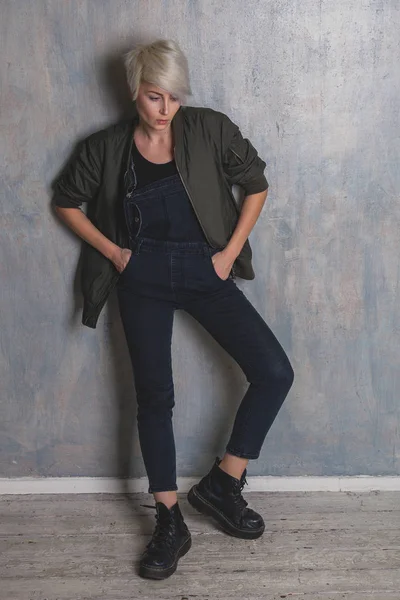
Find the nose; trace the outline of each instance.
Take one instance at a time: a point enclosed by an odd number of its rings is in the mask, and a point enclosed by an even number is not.
[[[168,114],[168,102],[169,101],[165,100],[164,101],[162,104],[161,110],[161,114],[166,115]]]

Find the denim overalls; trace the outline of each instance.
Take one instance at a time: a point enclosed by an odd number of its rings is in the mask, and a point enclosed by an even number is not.
[[[192,315],[237,362],[243,370],[250,384],[238,409],[229,441],[225,448],[231,454],[251,459],[258,458],[265,437],[292,383],[293,372],[285,352],[263,319],[235,283],[232,272],[226,280],[221,279],[214,268],[212,256],[223,248],[213,248],[208,244],[179,174],[175,174],[156,181],[138,189],[129,189],[124,202],[124,210],[132,255],[117,284],[119,307],[132,363],[138,407],[137,417],[138,431],[142,455],[149,481],[148,492],[176,490],[176,455],[172,421],[172,411],[175,404],[171,357],[171,343],[174,310],[182,309]]]

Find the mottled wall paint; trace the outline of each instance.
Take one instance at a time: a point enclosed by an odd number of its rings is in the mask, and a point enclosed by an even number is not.
[[[78,139],[121,117],[127,109],[127,91],[122,86],[117,55],[135,42],[164,36],[176,38],[187,53],[191,69],[193,96],[189,103],[221,109],[235,119],[266,161],[270,189],[267,203],[252,234],[256,280],[238,283],[275,332],[291,359],[296,375],[295,383],[268,436],[259,460],[249,464],[249,474],[301,475],[399,474],[399,241],[400,219],[399,186],[400,11],[398,0],[252,0],[156,1],[108,0],[3,0],[1,4],[1,171],[2,191],[0,236],[1,242],[1,476],[145,475],[136,430],[136,407],[129,361],[114,296],[94,332],[80,325],[81,300],[74,278],[80,242],[55,219],[49,207],[52,181]],[[216,453],[222,452],[247,382],[238,366],[196,322],[180,311],[175,318],[173,353],[176,399],[174,418],[179,476],[197,475],[210,467]]]

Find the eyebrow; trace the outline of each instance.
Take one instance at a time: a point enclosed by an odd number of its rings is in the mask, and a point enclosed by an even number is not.
[[[156,94],[160,96],[163,96],[164,94],[151,90],[148,90],[147,94],[148,93],[152,93]],[[168,94],[170,95],[174,97],[174,95],[172,94]]]

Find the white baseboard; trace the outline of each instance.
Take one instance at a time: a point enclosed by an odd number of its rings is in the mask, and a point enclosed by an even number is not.
[[[297,477],[283,476],[249,476],[243,492],[316,492],[320,491],[339,492],[400,491],[400,476],[362,476],[337,477],[331,476],[301,476]],[[100,493],[148,493],[148,481],[147,477],[120,480],[115,478],[87,477],[26,477],[22,478],[0,478],[0,495],[15,494],[77,494]],[[191,486],[198,482],[200,478],[177,477],[178,493],[187,493]]]

